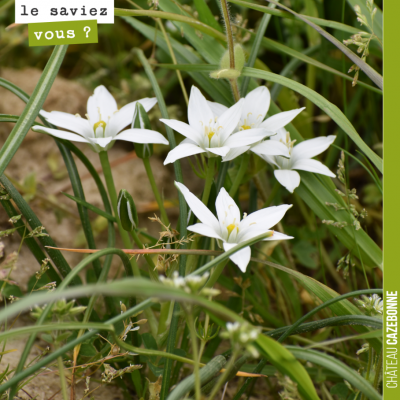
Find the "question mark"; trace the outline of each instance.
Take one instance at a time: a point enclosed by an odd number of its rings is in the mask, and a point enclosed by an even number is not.
[[[88,35],[91,30],[91,28],[87,26],[85,28],[84,26],[84,31],[86,34],[86,38],[88,38]]]

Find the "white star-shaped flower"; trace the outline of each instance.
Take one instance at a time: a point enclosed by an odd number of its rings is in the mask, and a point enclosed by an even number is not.
[[[260,140],[276,134],[278,130],[290,123],[305,107],[276,114],[264,120],[270,106],[271,97],[268,88],[264,86],[260,86],[247,94],[245,98],[240,119],[235,132],[247,131],[257,129],[264,129],[264,135]],[[271,142],[267,140],[260,142],[256,142],[252,144],[231,149],[227,155],[223,157],[223,161],[230,161],[249,150],[253,151],[255,145],[265,154],[274,156],[276,155],[289,157],[288,148],[279,141]],[[208,103],[215,116],[218,117],[228,109],[219,103],[209,102]]]
[[[188,205],[194,214],[201,222],[188,227],[188,230],[206,236],[217,239],[219,246],[226,251],[240,243],[246,241],[264,233],[271,232],[271,236],[263,240],[283,240],[292,239],[293,237],[274,231],[269,230],[282,219],[286,212],[293,205],[284,205],[266,208],[255,212],[241,219],[240,211],[234,200],[231,198],[224,188],[221,189],[216,200],[216,210],[218,218],[193,194],[181,183],[175,182],[175,185],[184,197]],[[250,247],[245,247],[231,256],[230,259],[239,267],[242,272],[245,272],[251,256],[251,251]]]
[[[210,108],[210,104],[196,87],[192,85],[188,108],[188,118],[189,124],[174,120],[161,119],[161,121],[179,133],[186,137],[178,146],[169,152],[164,164],[168,164],[182,158],[201,153],[205,153],[207,157],[226,156],[231,149],[235,149],[243,146],[247,146],[260,141],[268,134],[264,128],[256,129],[250,129],[245,132],[238,132],[233,135],[237,128],[241,117],[244,104],[244,99],[239,100],[236,104],[229,108],[225,108],[217,117]]]
[[[54,129],[40,126],[36,126],[32,128],[35,131],[47,133],[58,138],[72,141],[88,143],[92,145],[93,149],[97,152],[108,150],[113,144],[115,140],[122,140],[137,143],[155,143],[168,144],[168,141],[159,133],[151,130],[143,129],[128,129],[122,132],[122,130],[131,124],[135,110],[136,101],[128,104],[118,110],[117,104],[114,98],[104,86],[99,86],[94,90],[94,94],[88,99],[87,106],[87,119],[80,116],[57,111],[47,112],[43,110],[40,113],[48,122],[63,129],[67,129],[68,131]],[[146,98],[138,100],[142,105],[147,112],[158,102],[155,98]]]
[[[280,129],[277,135],[271,137],[270,141],[279,141],[288,147],[290,158],[286,158],[279,156],[272,156],[264,154],[262,149],[257,146],[252,150],[271,165],[276,167],[274,174],[279,183],[292,193],[300,185],[300,175],[296,170],[302,170],[325,175],[334,178],[335,176],[328,168],[319,161],[312,159],[327,149],[337,137],[333,135],[326,137],[318,137],[313,139],[305,140],[294,146],[295,140],[291,142],[290,134],[284,129]]]

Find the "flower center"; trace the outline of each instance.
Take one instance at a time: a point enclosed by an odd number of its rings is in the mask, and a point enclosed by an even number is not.
[[[227,226],[228,235],[228,239],[234,229],[237,229],[237,233],[239,232],[239,228],[235,222],[234,220],[234,223],[231,224]]]
[[[293,148],[296,141],[296,140],[291,141],[290,134],[288,131],[286,134],[286,138],[284,139],[280,139],[280,143],[281,142],[288,147],[289,153],[290,155],[291,153]]]
[[[96,123],[93,125],[93,129],[95,134],[95,137],[104,137],[106,125],[106,122],[105,122],[101,120],[100,121]]]

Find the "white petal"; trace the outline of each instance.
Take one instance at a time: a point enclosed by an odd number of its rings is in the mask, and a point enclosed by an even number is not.
[[[71,141],[89,143],[88,139],[85,138],[77,134],[60,130],[45,127],[39,126],[35,125],[37,126],[32,127],[32,130],[38,132],[47,133],[55,137]]]
[[[239,147],[232,149],[231,148],[225,157],[223,157],[222,161],[225,162],[230,161],[236,158],[250,149],[250,146],[242,146],[244,147]]]
[[[164,165],[175,162],[176,160],[193,155],[206,152],[205,151],[205,150],[194,144],[188,143],[181,143],[168,153],[167,157],[164,162]]]
[[[279,206],[274,206],[259,210],[247,216],[241,222],[239,228],[239,232],[245,231],[247,229],[260,229],[260,227],[266,231],[276,225],[284,216],[288,209],[292,208],[292,205],[281,205]],[[242,241],[243,239],[239,239]]]
[[[190,192],[188,188],[179,182],[175,182],[175,185],[182,194],[191,210],[202,223],[211,227],[217,234],[219,231],[219,224],[217,219],[208,208],[204,205],[202,201],[198,199],[195,195]]]
[[[247,126],[253,126],[250,124],[254,123],[257,125],[263,121],[269,109],[271,97],[268,88],[265,86],[260,86],[250,92],[246,95],[244,104],[242,112],[242,116],[241,121],[246,120]]]
[[[324,151],[333,143],[336,138],[337,137],[333,135],[326,137],[319,137],[301,142],[295,146],[292,151],[292,158],[294,162],[300,159],[308,158],[312,158],[318,155]]]
[[[242,232],[240,230],[237,239],[237,241],[242,242],[252,239],[262,234],[269,232],[274,232],[267,229],[263,229],[261,226],[256,228],[250,229],[248,229]]]
[[[228,107],[216,102],[207,101],[207,103],[209,106],[212,112],[215,117],[220,117],[224,112],[228,110]]]
[[[227,138],[227,139],[224,143],[225,146],[232,148],[240,147],[256,143],[261,140],[268,136],[268,132],[263,129],[248,129],[250,130],[245,130],[235,133]]]
[[[94,94],[89,97],[87,105],[87,110],[89,117],[91,123],[93,124],[102,120],[107,123],[109,119],[118,109],[117,104],[115,100],[108,90],[102,85],[94,89]]]
[[[274,232],[272,236],[265,239],[263,240],[267,241],[282,240],[287,240],[294,239],[294,237],[286,235],[282,233],[275,231]]]
[[[251,148],[251,151],[258,155],[277,156],[291,157],[290,156],[288,148],[288,147],[281,142],[276,141],[272,140],[266,140],[258,144]]]
[[[222,239],[218,233],[214,231],[214,229],[208,225],[206,225],[202,223],[198,223],[194,225],[192,225],[187,227],[188,230],[199,234],[203,236],[214,238],[222,240]]]
[[[135,143],[158,143],[168,145],[169,143],[167,139],[163,135],[158,132],[152,130],[144,129],[133,128],[124,131],[114,137],[114,140],[123,140]]]
[[[89,136],[94,137],[94,132],[90,125],[89,121],[79,116],[77,116],[63,112],[56,111],[48,112],[43,110],[39,113],[50,123],[61,128],[70,130],[77,133],[82,136],[86,137]]]
[[[262,159],[272,166],[274,166],[278,167],[278,164],[275,156],[269,156],[261,154],[258,154]]]
[[[109,144],[114,141],[114,138],[110,137],[106,137],[104,138],[88,138],[89,142],[93,145],[96,145],[105,150],[107,149]]]
[[[243,273],[245,272],[250,261],[251,255],[251,251],[250,247],[244,247],[246,248],[240,250],[229,257],[239,268]],[[227,251],[236,246],[238,244],[230,243],[223,243],[223,248],[224,246],[225,251]]]
[[[197,87],[192,86],[189,100],[188,109],[188,120],[191,127],[197,131],[201,132],[204,130],[204,126],[208,125],[214,121],[214,116],[205,98]]]
[[[132,124],[134,114],[137,101],[135,101],[124,106],[119,110],[113,114],[107,125],[110,125],[109,129],[114,133],[109,136],[114,136],[127,126]],[[138,101],[144,108],[146,112],[150,110],[157,102],[157,98],[145,98],[138,100]]]
[[[216,202],[216,210],[219,222],[222,223],[225,219],[231,223],[235,220],[238,225],[240,218],[240,211],[234,200],[232,198],[223,187],[222,187],[217,197]]]
[[[300,183],[300,176],[297,171],[287,170],[276,170],[275,169],[274,174],[279,183],[286,188],[289,192],[293,193],[294,189],[298,187]]]
[[[225,146],[222,147],[206,148],[206,150],[214,154],[221,156],[226,156],[228,153],[230,149],[229,147]]]
[[[313,159],[301,159],[296,161],[295,161],[292,167],[293,169],[302,170],[315,173],[326,175],[334,178],[335,174],[330,171],[325,165],[318,161]]]
[[[277,131],[285,126],[291,122],[299,113],[305,109],[305,107],[297,109],[279,113],[270,117],[263,122],[260,127],[264,128],[270,132],[276,133]]]
[[[197,131],[191,126],[187,124],[177,120],[165,119],[160,119],[161,123],[162,122],[176,131],[186,137],[190,139],[196,143],[200,145],[202,141],[201,133]]]
[[[241,116],[242,109],[244,104],[244,99],[240,99],[237,103],[224,112],[217,120],[217,126],[222,126],[223,128],[221,134],[220,133],[221,139],[221,143],[224,143],[237,127],[239,123]]]

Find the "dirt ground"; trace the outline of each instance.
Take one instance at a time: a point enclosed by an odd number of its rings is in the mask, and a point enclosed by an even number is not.
[[[80,222],[75,204],[64,196],[61,191],[73,194],[71,189],[62,158],[53,138],[47,135],[30,131],[7,168],[6,174],[9,179],[26,187],[20,193],[25,194],[30,191],[23,182],[33,172],[37,185],[35,196],[28,202],[59,247],[85,247],[85,241],[80,230]],[[159,224],[151,223],[148,219],[157,209],[142,161],[134,156],[132,143],[118,141],[109,152],[117,191],[123,188],[128,190],[134,198],[139,212],[140,226],[156,236],[160,230]],[[92,94],[78,83],[57,77],[43,107],[47,111],[57,110],[75,114],[85,115],[87,98]],[[24,388],[26,393],[19,392],[20,398],[61,399],[59,391],[59,377],[54,373],[44,373],[35,379]],[[16,281],[22,290],[26,289],[29,278],[40,268],[27,247],[22,246],[16,267],[11,276],[12,280]],[[165,198],[173,201],[177,199],[177,193],[173,185],[173,168],[163,166],[161,158],[152,157],[151,163],[158,187]],[[1,68],[0,76],[16,84],[30,95],[33,91],[40,77],[41,71],[31,68],[20,70]],[[96,185],[78,159],[77,165],[82,181],[87,201],[103,209],[102,203]],[[0,113],[21,115],[25,104],[12,93],[0,88]],[[17,349],[4,357],[1,363],[0,373],[8,363],[12,369],[16,366],[26,339],[26,338],[8,341],[6,349]],[[117,388],[100,388],[94,395],[95,399],[117,399],[122,398]],[[20,244],[20,237],[15,234],[3,239],[6,255],[17,250]],[[101,166],[97,155],[88,145],[76,143],[97,169]],[[0,128],[0,146],[2,146],[14,125],[9,123],[1,123]],[[99,249],[107,246],[106,229],[99,229],[96,241]],[[5,212],[0,209],[0,230],[10,229],[12,227]],[[80,254],[64,253],[65,257],[72,267],[83,258]],[[198,188],[198,181],[192,177],[186,181],[192,190]],[[178,207],[173,207],[167,210],[174,221],[178,214]],[[59,222],[55,211],[61,207],[64,211],[64,218]],[[32,324],[30,317],[24,316],[18,324]],[[95,221],[96,216],[91,214],[94,227],[104,225]],[[185,175],[191,173],[189,165],[184,166]],[[36,347],[31,357],[41,351]],[[114,269],[119,265],[115,257]],[[81,398],[78,390],[76,399]],[[82,385],[79,390],[82,394]],[[121,243],[116,244],[121,247]]]

